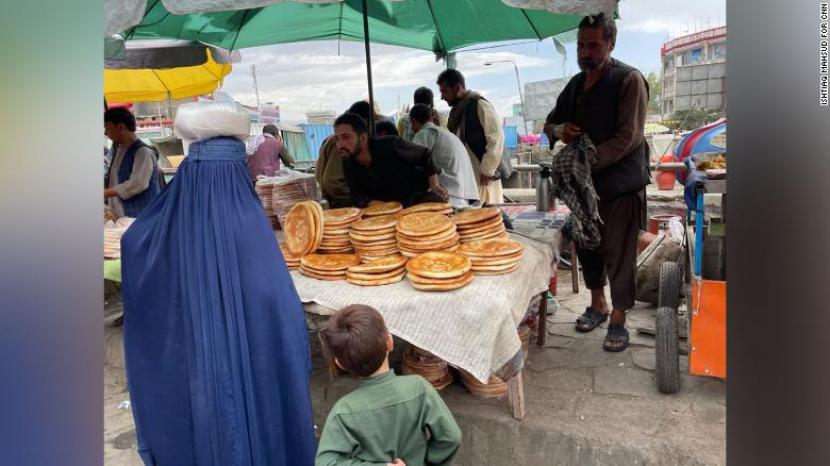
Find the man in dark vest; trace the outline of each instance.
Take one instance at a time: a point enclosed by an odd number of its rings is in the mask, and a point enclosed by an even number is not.
[[[161,191],[161,177],[154,149],[142,142],[135,134],[136,126],[135,116],[126,108],[113,108],[106,111],[104,117],[105,135],[114,142],[112,160],[103,197],[108,205],[118,216],[137,217]]]
[[[478,185],[480,201],[484,204],[499,204],[503,202],[502,182],[497,173],[504,148],[504,136],[501,121],[492,104],[475,91],[466,89],[465,79],[459,71],[454,69],[447,69],[438,76],[437,83],[442,97],[451,107],[447,128],[464,143],[471,161]]]
[[[583,266],[583,277],[591,293],[591,306],[576,320],[576,330],[588,333],[611,317],[603,348],[611,352],[627,349],[629,336],[625,326],[625,312],[634,306],[636,288],[635,279],[638,234],[645,214],[645,187],[649,183],[648,150],[644,135],[648,93],[647,83],[638,70],[610,57],[616,38],[616,28],[613,18],[600,15],[586,17],[579,25],[577,46],[579,67],[582,71],[571,79],[558,97],[555,107],[546,119],[545,131],[553,144],[558,139],[569,144],[585,133],[596,146],[597,156],[592,165],[592,180],[599,198],[598,208],[602,221],[600,246],[593,250],[578,250],[578,256]],[[612,307],[608,306],[605,296],[606,275],[610,284]]]

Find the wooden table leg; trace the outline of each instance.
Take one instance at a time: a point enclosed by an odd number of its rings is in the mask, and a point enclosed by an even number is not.
[[[572,283],[573,293],[579,293],[579,268],[575,242],[571,242],[571,267]]]
[[[508,381],[508,394],[512,409],[514,419],[521,420],[524,418],[526,413],[525,408],[525,401],[523,387],[522,370]]]
[[[546,341],[547,331],[546,327],[547,325],[547,292],[543,292],[541,295],[541,299],[538,312],[537,335],[536,341],[538,346],[544,346]]]

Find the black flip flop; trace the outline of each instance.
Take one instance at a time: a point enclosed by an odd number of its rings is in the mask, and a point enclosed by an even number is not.
[[[623,324],[615,324],[609,324],[607,334],[603,346],[603,350],[611,352],[620,352],[626,350],[629,344],[629,333]],[[617,346],[609,346],[610,341],[615,343],[619,342],[623,344]]]
[[[593,330],[608,319],[608,314],[603,314],[594,308],[591,307],[587,307],[585,312],[577,319],[575,329],[580,332],[585,333],[589,332]]]

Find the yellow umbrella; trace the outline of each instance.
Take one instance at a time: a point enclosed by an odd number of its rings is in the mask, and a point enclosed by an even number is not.
[[[179,99],[213,93],[222,83],[224,77],[232,71],[232,64],[219,64],[214,59],[209,49],[207,61],[203,65],[161,69],[104,69],[104,91],[105,99],[109,102],[143,102],[164,101],[170,99]]]

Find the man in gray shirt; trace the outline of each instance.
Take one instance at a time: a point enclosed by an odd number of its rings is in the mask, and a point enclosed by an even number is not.
[[[439,183],[447,190],[450,203],[456,208],[462,208],[480,204],[480,199],[473,168],[465,147],[459,138],[445,128],[435,125],[432,121],[432,109],[426,104],[415,104],[410,111],[410,118],[414,134],[413,143],[426,147],[431,150],[433,163],[438,173]]]
[[[135,118],[130,111],[124,108],[114,108],[106,111],[104,117],[105,135],[114,142],[112,160],[107,179],[107,185],[104,191],[104,199],[109,207],[119,216],[137,217],[143,210],[161,191],[160,176],[155,151],[135,135],[136,125]]]

